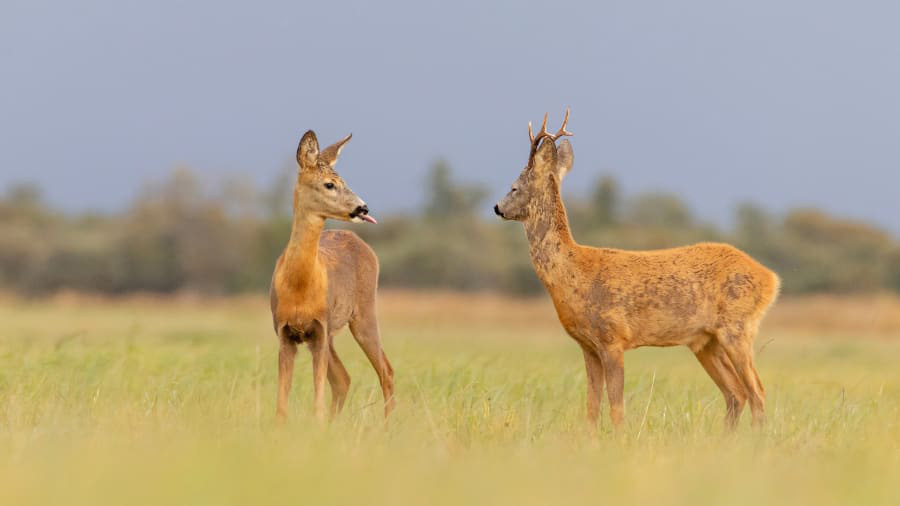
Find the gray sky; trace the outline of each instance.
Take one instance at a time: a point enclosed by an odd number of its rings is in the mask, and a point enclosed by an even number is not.
[[[527,122],[550,110],[553,128],[570,105],[576,164],[563,189],[575,192],[605,171],[616,175],[628,193],[661,188],[679,193],[702,218],[727,223],[736,203],[750,199],[779,212],[798,205],[816,205],[838,214],[871,220],[900,232],[900,3],[893,1],[731,1],[530,3],[514,1],[315,2],[168,2],[3,0],[0,17],[0,187],[19,180],[41,183],[50,201],[67,209],[115,209],[127,204],[143,181],[162,178],[179,163],[207,174],[249,173],[262,184],[270,181],[291,160],[301,132],[313,127],[323,144],[354,133],[337,169],[377,214],[420,204],[422,176],[435,158],[446,157],[461,179],[489,183],[495,197],[505,192],[527,158]]]

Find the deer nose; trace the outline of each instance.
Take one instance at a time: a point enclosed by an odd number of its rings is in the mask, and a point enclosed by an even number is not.
[[[502,217],[503,217],[503,215],[501,211],[499,210],[499,206],[495,204],[494,208],[493,208],[496,215]]]
[[[353,212],[352,215],[353,216],[365,215],[369,213],[369,210],[366,204],[361,206],[357,206]]]

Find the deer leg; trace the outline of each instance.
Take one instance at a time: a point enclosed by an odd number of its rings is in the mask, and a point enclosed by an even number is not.
[[[327,371],[327,378],[331,387],[332,397],[331,409],[330,414],[333,417],[342,410],[351,381],[350,376],[337,354],[333,344],[333,335],[329,340],[329,359]]]
[[[325,400],[324,393],[330,355],[326,336],[320,333],[310,340],[308,345],[312,355],[314,388],[314,411],[316,418],[320,421],[325,421]]]
[[[733,429],[736,425],[744,406],[747,396],[740,380],[723,348],[716,340],[710,340],[704,347],[694,353],[703,367],[719,388],[725,399],[727,410],[725,422],[728,428]]]
[[[349,324],[351,332],[371,363],[379,379],[384,398],[384,413],[386,418],[394,408],[394,370],[382,348],[373,302],[365,310],[360,312]]]
[[[282,423],[286,421],[287,417],[287,411],[288,399],[291,388],[294,362],[297,351],[297,344],[281,331],[279,332],[280,342],[280,346],[278,360],[278,393],[277,400],[276,419]]]
[[[616,429],[621,428],[624,420],[624,351],[613,349],[600,349],[599,355],[606,381],[607,394],[610,405],[610,413],[613,425]]]
[[[737,403],[735,407],[734,424],[736,425],[742,413],[750,394],[744,386],[741,378],[735,368],[724,347],[717,343],[716,350],[716,360],[721,369],[725,371],[724,377],[729,380],[729,385],[733,385],[735,395],[738,396]]]
[[[584,357],[587,377],[587,392],[586,396],[587,416],[588,421],[592,429],[595,430],[600,414],[600,409],[605,378],[602,364],[599,357],[594,349],[586,345],[581,345]]]
[[[741,382],[748,397],[753,418],[753,425],[760,428],[765,422],[765,393],[754,365],[752,343],[752,334],[734,332],[727,330],[722,330],[717,333],[718,338]]]

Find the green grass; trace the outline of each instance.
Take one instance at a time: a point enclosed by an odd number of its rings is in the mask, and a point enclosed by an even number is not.
[[[687,349],[644,349],[626,354],[626,426],[620,434],[610,430],[604,401],[604,423],[594,439],[584,426],[584,373],[579,348],[552,325],[486,322],[466,315],[435,321],[423,314],[383,321],[384,344],[397,372],[398,410],[385,424],[374,373],[349,335],[340,334],[336,344],[354,380],[345,412],[324,428],[312,420],[309,354],[299,354],[288,426],[279,428],[274,423],[276,345],[264,302],[167,303],[27,302],[5,300],[0,307],[0,505],[59,504],[599,504],[900,504],[900,340],[847,338],[812,340],[776,334],[760,338],[759,346],[774,337],[757,359],[767,392],[768,425],[760,432],[749,429],[749,411],[736,434],[723,432],[724,402]]]

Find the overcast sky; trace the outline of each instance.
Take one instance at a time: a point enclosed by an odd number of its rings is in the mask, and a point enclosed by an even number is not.
[[[180,163],[210,175],[248,172],[262,184],[272,181],[292,158],[301,132],[313,127],[324,145],[354,132],[337,170],[377,213],[419,205],[424,172],[436,157],[447,158],[461,179],[489,184],[495,198],[505,192],[527,159],[527,122],[549,111],[554,129],[569,105],[576,162],[563,190],[576,191],[604,173],[616,175],[628,193],[658,189],[677,191],[702,218],[727,223],[737,202],[752,200],[780,212],[795,206],[816,205],[838,214],[870,220],[900,231],[900,2],[823,0],[554,2],[486,1],[328,2],[168,2],[3,0],[0,12],[0,187],[22,180],[42,184],[48,200],[67,209],[116,209],[125,205],[144,181],[162,178]]]

